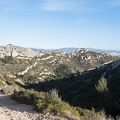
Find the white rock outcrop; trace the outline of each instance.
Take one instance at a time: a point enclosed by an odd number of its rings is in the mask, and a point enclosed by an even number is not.
[[[5,56],[10,56],[20,58],[28,58],[32,57],[39,56],[43,55],[43,53],[36,51],[34,51],[30,49],[24,48],[17,46],[11,45],[13,44],[9,44],[7,45],[3,46],[5,47],[0,48],[0,58],[3,58]]]

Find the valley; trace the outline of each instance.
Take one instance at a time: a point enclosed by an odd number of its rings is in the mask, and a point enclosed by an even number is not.
[[[120,111],[119,83],[120,75],[119,76],[120,70],[120,61],[119,57],[104,53],[100,53],[94,52],[84,48],[81,48],[71,52],[62,52],[57,50],[53,51],[35,51],[30,49],[24,48],[10,44],[0,48],[0,86],[1,90],[4,94],[11,95],[12,98],[21,103],[29,104],[34,106],[35,110],[43,114],[49,113],[61,117],[65,119],[78,120],[83,118],[83,120],[87,120],[86,116],[99,115],[95,117],[99,117],[100,111],[104,109],[105,113],[109,116],[110,115],[113,117],[118,116]],[[105,119],[107,117],[104,115]]]

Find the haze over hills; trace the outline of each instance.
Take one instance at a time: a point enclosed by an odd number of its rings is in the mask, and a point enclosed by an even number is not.
[[[27,50],[32,50],[37,52],[37,51],[41,52],[40,51],[44,52],[45,51],[50,51],[48,52],[52,51],[56,51],[57,50],[63,52],[72,52],[80,48],[70,47],[66,47],[66,48],[52,49],[47,49],[33,48],[24,48]],[[94,52],[101,52],[109,54],[115,56],[119,56],[120,58],[120,51],[118,50],[105,50],[101,49],[89,48],[85,48],[87,49]],[[12,45],[13,44],[7,44],[9,45],[5,45],[8,46]],[[3,48],[3,46],[0,46],[0,48]],[[33,57],[35,55],[33,52]],[[20,47],[23,48],[25,47]],[[39,54],[41,53],[36,53]],[[13,45],[13,46],[14,46],[15,45]],[[13,47],[13,49],[14,49],[14,48]],[[9,54],[10,54],[10,53],[9,52]],[[22,55],[22,54],[21,53],[21,55]],[[39,56],[39,55],[38,54],[38,56]],[[29,55],[29,57],[30,57],[30,56]]]
[[[115,56],[119,56],[120,58],[120,51],[118,50],[105,50],[92,48],[87,48],[88,50],[96,52],[102,52],[110,54]],[[79,48],[59,48],[61,49],[57,49],[63,52],[71,52],[78,49]]]
[[[52,49],[41,49],[31,48],[32,50],[41,51],[51,51],[58,50],[62,52],[71,52],[76,50],[80,48],[70,47],[66,47],[66,48]],[[115,56],[119,56],[120,58],[120,50],[107,50],[99,49],[91,48],[87,48],[88,50],[96,52],[102,52],[110,54]]]
[[[120,51],[118,50],[104,50],[100,49],[88,48],[90,51],[98,52],[102,52],[110,54],[115,56],[119,56],[120,58]]]

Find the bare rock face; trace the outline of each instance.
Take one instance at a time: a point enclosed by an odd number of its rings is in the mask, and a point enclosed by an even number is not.
[[[5,56],[10,56],[18,58],[28,58],[37,56],[41,56],[43,54],[41,52],[37,52],[30,49],[24,48],[17,46],[11,45],[13,44],[10,44],[6,45],[4,47],[0,48],[0,58],[3,58]]]
[[[14,80],[16,81],[15,82],[19,83],[20,85],[24,85],[24,83],[18,78]]]

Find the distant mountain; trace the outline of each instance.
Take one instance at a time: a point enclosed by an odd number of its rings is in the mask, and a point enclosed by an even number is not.
[[[57,50],[63,52],[71,52],[78,49],[79,48],[69,47],[65,47],[67,48],[54,49],[45,49],[33,48],[29,48],[36,51],[56,51]]]
[[[59,51],[64,52],[71,52],[78,49],[79,48],[70,47],[66,47],[68,48],[62,48],[58,49]]]
[[[116,56],[119,56],[120,58],[120,51],[116,50],[104,50],[100,49],[88,48],[90,51],[98,52],[102,52]]]
[[[100,49],[90,48],[86,48],[89,50],[95,52],[103,52],[111,55],[118,56],[120,57],[120,51],[116,50],[106,50]],[[59,51],[64,52],[71,52],[77,50],[79,48],[73,48],[75,47],[71,48],[73,47],[69,48],[62,48],[58,49]]]
[[[12,51],[13,53],[12,52],[13,56],[15,57],[19,56],[24,57],[29,57],[40,56],[43,51],[43,53],[46,52],[50,52],[55,51],[66,52],[70,53],[68,52],[72,52],[78,49],[78,48],[73,47],[69,47],[57,49],[46,49],[32,48],[27,48],[11,45],[13,44],[7,44],[9,45],[1,46],[0,47],[0,57],[4,57],[6,55],[10,55]],[[115,56],[119,56],[120,58],[120,51],[114,50],[106,50],[98,49],[90,48],[86,48],[90,51],[96,52],[100,53],[101,52],[109,54]]]
[[[106,50],[100,49],[90,48],[86,48],[89,50],[95,52],[103,52],[111,55],[118,56],[120,57],[120,51],[116,50]],[[70,47],[66,48],[62,48],[58,49],[59,51],[64,52],[71,52],[77,50],[79,48],[73,48],[75,47],[71,48],[73,47],[69,48]]]
[[[35,51],[46,51],[46,49],[42,49],[36,48],[28,48]]]
[[[65,47],[67,48],[53,49],[44,49],[30,48],[31,49],[37,51],[53,51],[57,50],[63,52],[72,52],[80,48],[70,47]],[[90,48],[86,48],[89,50],[95,52],[101,52],[109,54],[115,56],[119,56],[120,58],[120,51],[116,50],[106,50],[100,49]]]

